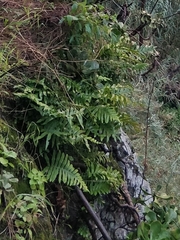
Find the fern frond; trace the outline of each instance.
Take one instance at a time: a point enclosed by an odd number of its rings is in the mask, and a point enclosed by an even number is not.
[[[63,182],[63,183],[68,185],[69,186],[73,186],[77,185],[85,191],[87,192],[88,190],[87,186],[79,173],[77,169],[76,170],[70,162],[69,157],[69,156],[59,151],[58,152],[57,154],[55,150],[54,149],[53,154],[51,160],[47,161],[48,165],[44,170],[44,174],[45,172],[47,176],[46,176],[49,181],[52,182],[53,182],[57,179],[59,183]]]
[[[102,123],[106,123],[106,124],[110,122],[111,121],[119,121],[118,113],[116,111],[113,107],[103,106],[105,105],[98,105],[100,106],[91,107],[90,110],[91,108],[91,113],[94,118],[102,122]]]
[[[112,191],[113,190],[118,189],[122,181],[123,181],[122,178],[121,172],[111,167],[105,167],[96,162],[94,163],[90,162],[92,163],[87,164],[88,166],[88,168],[86,174],[87,178],[86,183],[91,194],[93,195],[102,194],[106,194]]]
[[[103,153],[105,152],[98,152],[98,153],[95,158],[97,161],[98,162],[101,164],[106,165],[106,164],[111,162],[111,158],[108,156]]]
[[[107,181],[109,180],[99,180],[97,181],[91,180],[88,185],[90,193],[95,196],[99,194],[107,194],[111,192],[111,186],[109,182]]]

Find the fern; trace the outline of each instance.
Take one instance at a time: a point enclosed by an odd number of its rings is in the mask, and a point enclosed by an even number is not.
[[[113,107],[103,106],[105,105],[100,105],[98,106],[97,106],[89,108],[93,117],[95,120],[99,120],[101,123],[105,123],[106,124],[110,122],[111,121],[117,121],[118,123],[119,119],[119,118],[118,114]]]
[[[122,177],[121,172],[111,167],[105,167],[98,163],[92,163],[88,164],[88,168],[86,174],[87,178],[86,183],[91,194],[93,195],[102,194],[106,194],[112,191],[112,190],[116,190],[120,185],[122,181]]]
[[[99,194],[106,194],[110,193],[112,189],[111,190],[111,186],[109,182],[107,181],[109,180],[91,180],[88,185],[90,193],[95,196]]]
[[[47,176],[47,178],[50,182],[54,182],[57,179],[59,183],[63,182],[63,183],[68,185],[69,186],[73,186],[77,185],[85,191],[88,191],[88,189],[84,181],[79,173],[77,169],[76,170],[70,162],[69,157],[69,156],[59,151],[58,152],[57,154],[55,150],[54,149],[51,161],[50,160],[46,154],[46,159],[48,164],[46,168],[45,166],[44,172]]]
[[[52,66],[48,65],[51,61],[42,64],[46,71],[37,76],[31,75],[33,79],[25,79],[24,84],[17,86],[15,95],[20,103],[18,105],[27,110],[26,114],[22,115],[25,131],[29,137],[28,141],[33,142],[36,147],[36,152],[46,159],[47,165],[44,170],[49,181],[55,181],[62,182],[69,186],[78,185],[86,191],[88,191],[87,184],[90,189],[90,192],[95,195],[106,193],[119,186],[121,179],[121,173],[111,166],[113,164],[103,157],[98,157],[98,145],[109,141],[110,138],[118,139],[120,127],[128,124],[132,125],[132,121],[127,112],[127,107],[131,102],[131,88],[125,81],[131,79],[135,72],[141,69],[142,62],[145,58],[145,54],[141,53],[130,40],[125,31],[118,23],[115,16],[110,15],[100,11],[96,6],[84,3],[76,3],[72,5],[72,11],[61,19],[67,27],[69,29],[63,43],[63,47],[52,53]],[[76,161],[85,164],[87,168],[86,172],[81,173],[70,163],[70,157],[66,154],[70,151]],[[55,69],[51,67],[56,65],[53,55],[57,57],[58,65]]]

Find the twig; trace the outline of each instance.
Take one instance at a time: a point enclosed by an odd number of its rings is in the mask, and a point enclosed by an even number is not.
[[[180,10],[178,10],[178,11],[168,16],[161,18],[164,19],[170,18],[178,14],[180,14]]]
[[[154,79],[149,93],[148,105],[147,110],[146,123],[145,138],[145,148],[144,152],[145,150],[144,155],[144,170],[143,174],[144,176],[146,169],[147,171],[148,165],[147,155],[148,149],[148,139],[149,123],[150,111],[150,107],[152,95],[154,88],[154,81],[155,83]]]
[[[159,55],[155,56],[152,63],[150,68],[145,72],[140,75],[143,77],[144,77],[152,71],[152,70],[156,69],[157,66],[160,65],[158,61],[158,59]]]
[[[128,204],[120,204],[118,200],[113,196],[111,196],[112,200],[117,204],[119,208],[128,208],[133,211],[133,215],[136,223],[138,225],[140,222],[140,218],[138,213],[135,207]]]
[[[142,23],[128,35],[131,37],[134,36],[142,30],[147,24],[147,22],[143,23]]]
[[[127,184],[126,186],[125,182],[121,188],[121,191],[124,196],[125,199],[128,204],[125,204],[121,205],[118,201],[117,199],[113,199],[116,200],[116,204],[117,202],[119,207],[123,207],[123,205],[131,209],[132,211],[133,209],[133,216],[137,225],[140,223],[140,218],[138,213],[134,206],[133,202],[132,201],[131,197],[127,188]]]
[[[159,0],[156,0],[156,1],[150,12],[151,15],[156,6]]]

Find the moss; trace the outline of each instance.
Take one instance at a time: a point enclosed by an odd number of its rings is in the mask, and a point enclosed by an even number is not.
[[[53,236],[53,231],[49,215],[50,214],[46,212],[44,216],[40,217],[39,216],[38,223],[34,225],[35,232],[34,239],[32,240],[40,240],[38,239],[45,240],[55,240],[55,238]],[[61,240],[61,238],[57,238],[60,240]]]
[[[28,193],[26,194],[31,194],[31,190],[29,184],[28,179],[19,179],[19,181],[16,188],[16,192],[17,194]]]

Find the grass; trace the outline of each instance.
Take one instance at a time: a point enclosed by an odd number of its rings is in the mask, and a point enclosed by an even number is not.
[[[153,191],[156,191],[157,186],[161,186],[160,193],[165,193],[172,196],[178,207],[180,207],[180,199],[179,201],[180,193],[180,149],[180,109],[164,107],[164,105],[157,100],[157,94],[159,94],[159,89],[154,88],[152,99],[150,105],[149,112],[148,129],[147,127],[147,119],[148,99],[149,97],[148,92],[149,88],[145,87],[145,83],[144,85],[137,88],[136,86],[134,98],[138,99],[140,103],[141,101],[140,108],[137,112],[134,111],[136,119],[140,122],[141,127],[142,131],[134,136],[131,136],[132,140],[132,144],[137,152],[140,165],[143,166],[145,155],[146,146],[147,148],[147,163],[148,167],[145,175],[150,183]],[[147,138],[147,146],[146,145],[146,136]],[[147,128],[148,130],[146,135]]]

